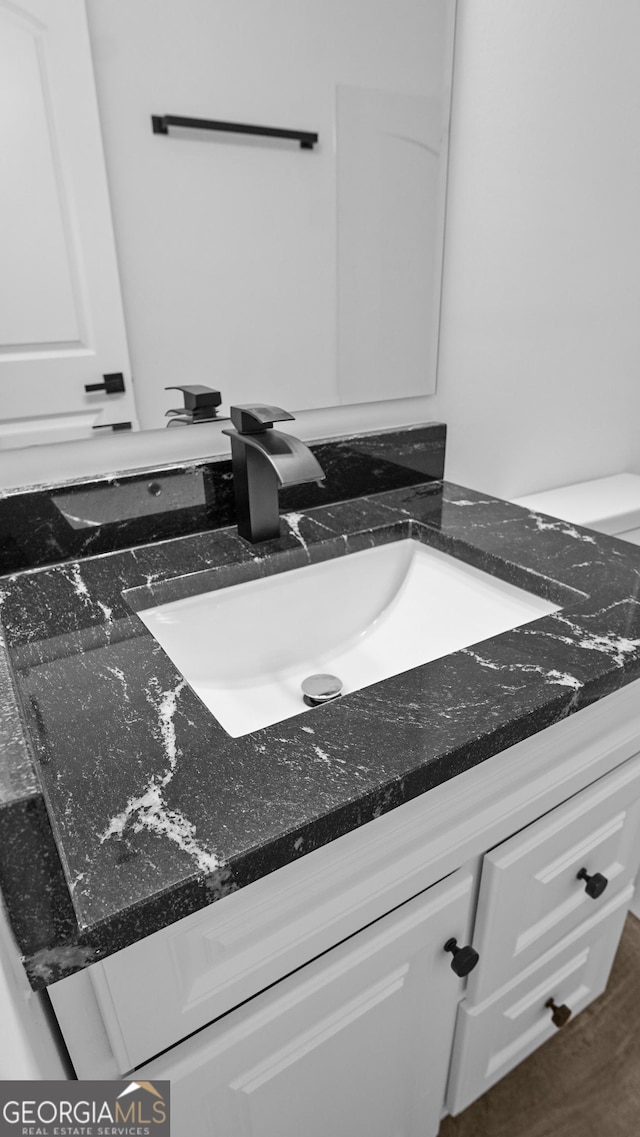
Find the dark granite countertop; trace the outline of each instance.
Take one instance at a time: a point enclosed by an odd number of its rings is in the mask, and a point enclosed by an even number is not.
[[[445,482],[429,482],[283,515],[281,539],[252,547],[228,527],[13,574],[0,580],[3,626],[8,662],[0,658],[4,747],[0,778],[0,883],[31,982],[36,987],[55,981],[206,905],[445,781],[640,677],[640,549]],[[241,738],[230,737],[192,691],[122,595],[141,608],[141,591],[151,604],[410,535],[562,606],[553,614]]]

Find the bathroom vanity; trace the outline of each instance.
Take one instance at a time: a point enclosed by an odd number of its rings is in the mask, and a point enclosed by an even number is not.
[[[106,551],[10,574],[0,581],[7,660],[3,704],[11,729],[5,751],[0,866],[7,909],[32,987],[47,988],[78,1077],[170,1079],[176,1132],[219,1135],[436,1134],[442,1114],[461,1110],[548,1037],[604,989],[632,895],[640,857],[640,674],[640,549],[405,468],[405,483],[387,489],[382,472],[374,493],[284,510],[280,539],[251,546],[228,526]],[[227,733],[202,703],[135,612],[409,538],[548,601],[553,612],[237,738]],[[470,971],[458,949],[471,945],[480,958]],[[212,653],[225,653],[225,642],[207,628]]]
[[[604,990],[631,899],[640,856],[640,727],[635,684],[490,760],[211,906],[48,988],[79,1077],[116,1077],[133,1069],[138,1080],[170,1079],[174,1114],[184,1133],[247,1134],[437,1134],[442,1113],[460,1111],[559,1029],[565,1006],[575,1015]],[[456,976],[444,946],[454,936],[458,947],[472,942],[480,960],[466,978]],[[607,889],[594,899],[576,876],[583,866],[608,873]]]

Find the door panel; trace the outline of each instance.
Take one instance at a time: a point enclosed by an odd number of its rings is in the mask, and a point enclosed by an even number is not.
[[[451,935],[463,938],[468,934],[472,874],[459,872],[413,899],[136,1073],[140,1079],[171,1079],[175,1131],[209,1137],[355,1137],[435,1137],[439,1128],[455,1015],[462,987],[442,946]]]
[[[50,133],[51,97],[42,68],[41,36],[36,28],[9,20],[5,16],[0,44],[0,109],[2,138],[12,138],[11,161],[4,165],[0,188],[0,242],[8,263],[17,270],[10,276],[4,272],[0,278],[0,339],[5,348],[11,346],[18,350],[21,345],[44,346],[57,340],[79,342],[81,338],[81,314],[76,303],[77,271],[67,233],[56,152],[52,152]],[[25,304],[27,294],[31,303]]]
[[[92,427],[127,421],[137,428],[112,227],[84,5],[78,0],[0,0],[0,143],[3,155],[3,176],[0,180],[0,244],[4,252],[0,269],[0,387],[2,399],[0,448],[94,436]],[[125,393],[85,392],[85,384],[101,383],[103,375],[118,372],[124,375]]]

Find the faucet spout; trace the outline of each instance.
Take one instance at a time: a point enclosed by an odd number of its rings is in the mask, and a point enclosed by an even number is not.
[[[317,481],[320,485],[324,480],[324,471],[313,453],[301,440],[273,428],[273,422],[294,417],[280,408],[264,406],[231,407],[231,418],[236,428],[222,431],[231,437],[232,464],[239,535],[253,543],[280,537],[280,520],[278,494],[278,487]]]
[[[325,476],[322,467],[309,448],[300,440],[295,437],[274,429],[270,429],[258,434],[241,435],[242,445],[254,448],[261,453],[274,470],[280,486],[287,486],[315,481],[323,482]],[[223,431],[232,437],[232,449],[235,441],[231,430]]]

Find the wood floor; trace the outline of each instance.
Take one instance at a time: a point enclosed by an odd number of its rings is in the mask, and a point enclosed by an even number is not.
[[[606,992],[511,1073],[456,1118],[447,1118],[442,1122],[439,1137],[640,1137],[640,921],[629,915]]]

